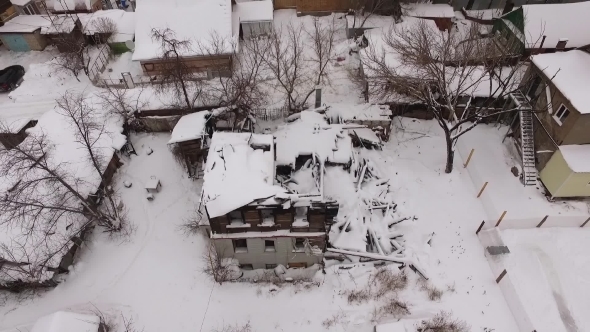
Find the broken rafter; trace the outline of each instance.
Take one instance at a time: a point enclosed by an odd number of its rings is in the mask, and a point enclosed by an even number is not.
[[[389,261],[391,262],[410,265],[410,269],[411,268],[425,279],[428,280],[428,277],[426,272],[416,260],[412,259],[402,256],[390,256],[368,253],[355,252],[351,251],[332,248],[327,249],[328,252],[337,253],[341,254],[367,258],[377,260]]]

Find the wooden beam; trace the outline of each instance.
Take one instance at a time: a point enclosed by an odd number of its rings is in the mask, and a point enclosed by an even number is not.
[[[590,220],[590,217],[587,219],[586,220],[580,227],[584,227]]]
[[[536,227],[539,228],[541,227],[548,218],[548,215],[546,215]]]
[[[479,233],[485,224],[485,221],[482,221],[476,232],[476,235]]]
[[[508,211],[504,211],[497,222],[495,226],[496,227],[498,227],[505,216],[507,212]]]
[[[507,273],[506,269],[504,269],[501,274],[500,274],[496,280],[496,283],[499,283]]]
[[[480,197],[487,186],[488,184],[488,182],[486,181],[480,190],[477,196],[478,199]]]
[[[474,151],[474,149],[472,148],[468,157],[464,165],[464,167],[465,169],[468,165],[473,155]]]

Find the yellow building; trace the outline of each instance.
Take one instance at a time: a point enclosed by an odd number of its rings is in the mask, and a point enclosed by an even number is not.
[[[562,145],[552,156],[543,169],[540,174],[540,178],[544,185],[554,198],[575,197],[590,197],[590,144],[586,145]]]

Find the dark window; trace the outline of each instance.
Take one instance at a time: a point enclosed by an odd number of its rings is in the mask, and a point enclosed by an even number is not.
[[[555,112],[554,118],[559,125],[562,125],[570,113],[569,109],[567,109],[567,107],[562,104],[561,105],[556,113]]]
[[[275,246],[275,241],[271,240],[265,240],[265,252],[274,252],[276,251]]]
[[[145,63],[144,65],[144,69],[147,71],[151,71],[154,70],[154,64],[150,63]]]
[[[535,77],[532,81],[527,92],[527,96],[531,99],[535,98],[536,97],[536,93],[540,84],[541,84],[541,79],[539,76],[535,76]]]
[[[240,210],[236,210],[234,211],[233,211],[228,214],[231,223],[232,222],[243,222],[243,219],[242,214]]]
[[[241,264],[239,267],[244,270],[253,270],[253,265],[251,264]]]
[[[239,253],[244,253],[248,251],[247,246],[247,240],[245,239],[235,239],[237,240],[233,240],[234,252]]]
[[[266,264],[266,269],[273,269],[277,267],[277,264]]]
[[[301,238],[296,238],[295,241],[295,250],[298,251],[303,251],[305,248],[305,240],[307,239]]]

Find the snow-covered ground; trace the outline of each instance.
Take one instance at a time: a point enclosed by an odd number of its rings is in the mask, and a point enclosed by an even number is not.
[[[507,211],[504,217],[505,219],[520,220],[534,219],[538,222],[545,216],[577,218],[580,226],[589,215],[590,208],[588,202],[582,201],[563,201],[549,202],[543,193],[543,188],[540,182],[535,186],[523,186],[519,179],[511,173],[511,168],[516,167],[520,169],[521,161],[517,159],[518,156],[514,149],[513,139],[508,138],[502,143],[503,137],[507,131],[507,126],[483,125],[478,126],[459,139],[458,147],[462,159],[457,158],[456,168],[463,168],[461,160],[466,161],[471,149],[475,149],[467,167],[473,179],[475,192],[479,192],[485,182],[489,182],[480,197],[490,220],[498,220],[503,211]]]
[[[31,322],[41,316],[60,309],[86,310],[93,305],[106,312],[119,310],[135,318],[136,324],[147,332],[166,331],[209,331],[227,324],[250,322],[254,331],[326,331],[325,321],[335,317],[338,322],[330,328],[335,331],[373,331],[372,313],[375,303],[352,305],[347,302],[347,291],[362,288],[374,269],[371,264],[357,264],[349,270],[341,270],[336,266],[325,269],[327,274],[318,273],[316,280],[320,284],[279,286],[230,283],[215,285],[203,272],[201,256],[207,240],[199,235],[185,235],[180,228],[198,203],[201,184],[188,179],[184,170],[174,160],[166,145],[170,134],[141,134],[131,136],[139,155],[131,157],[119,171],[115,181],[129,212],[129,218],[137,228],[130,240],[122,243],[97,233],[83,252],[66,281],[55,289],[23,304],[9,303],[0,309],[0,329]],[[425,248],[421,255],[434,285],[445,292],[439,301],[429,301],[426,294],[416,282],[417,276],[409,270],[410,285],[400,296],[411,305],[411,318],[428,318],[441,310],[452,311],[453,315],[468,322],[476,332],[486,327],[508,332],[517,330],[514,321],[494,280],[474,231],[485,212],[476,199],[467,174],[461,168],[450,175],[443,175],[444,162],[443,139],[435,122],[402,119],[404,130],[398,129],[383,151],[362,152],[374,160],[383,173],[390,175],[400,209],[419,218],[404,225],[409,241],[423,244]],[[152,176],[158,177],[163,185],[153,202],[146,201],[143,185]],[[424,244],[431,232],[435,233],[430,248]],[[122,181],[132,181],[132,188],[123,188]],[[148,156],[145,151],[150,146],[155,152]]]
[[[587,254],[590,247],[587,240],[590,235],[590,230],[577,227],[569,228],[511,229],[498,232],[494,230],[482,232],[482,242],[486,245],[506,245],[511,253],[488,257],[491,267],[498,271],[505,269],[507,273],[500,283],[511,306],[517,314],[522,330],[552,331],[561,332],[586,331],[590,329],[590,321],[587,314],[590,309],[590,301],[587,296],[590,292],[590,283],[587,279],[590,269],[590,259]]]
[[[47,47],[44,51],[18,52],[10,51],[3,44],[0,48],[0,69],[13,65],[20,65],[24,67],[26,72],[29,71],[31,64],[43,63],[48,61],[55,57],[58,52],[56,48],[51,46]],[[0,93],[0,105],[6,103],[11,103],[15,101],[9,98],[9,93],[3,92],[5,93]]]

